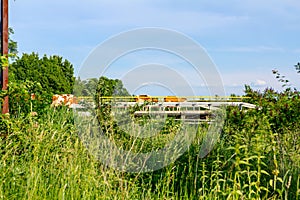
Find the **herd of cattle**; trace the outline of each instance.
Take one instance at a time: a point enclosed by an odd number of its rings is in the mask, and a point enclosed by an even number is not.
[[[68,107],[71,108],[75,105],[78,104],[78,98],[71,94],[56,94],[52,96],[52,102],[51,106],[54,107],[63,106],[63,105]],[[158,98],[156,98],[146,95],[141,95],[134,97],[135,102],[146,102],[144,101],[153,102],[158,102]],[[183,102],[187,100],[186,98],[182,98],[174,96],[167,96],[164,98],[164,102]]]
[[[69,94],[59,94],[61,95],[56,94],[52,96],[52,102],[51,106],[54,107],[62,106],[63,105],[69,107],[70,109],[73,105],[78,103],[77,100],[78,99],[73,96],[75,95]]]

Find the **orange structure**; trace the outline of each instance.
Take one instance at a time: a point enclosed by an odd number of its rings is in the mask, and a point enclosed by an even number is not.
[[[174,96],[168,96],[164,98],[164,102],[184,102],[188,100],[185,98],[181,98]]]
[[[146,102],[144,101],[151,102],[158,102],[158,98],[152,98],[151,96],[145,95],[140,95],[136,97],[135,96],[135,101],[138,102]]]

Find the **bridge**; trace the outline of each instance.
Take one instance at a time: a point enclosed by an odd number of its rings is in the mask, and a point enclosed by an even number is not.
[[[237,107],[241,110],[254,109],[259,107],[253,104],[248,103],[243,101],[250,97],[236,97],[228,96],[224,97],[216,96],[155,96],[141,95],[139,96],[131,96],[123,97],[125,96],[111,97],[100,97],[100,102],[104,105],[110,105],[113,112],[119,115],[119,118],[123,114],[129,113],[127,112],[135,106],[135,110],[133,116],[136,118],[147,116],[154,118],[169,117],[174,117],[175,119],[187,121],[192,122],[207,121],[211,121],[214,116],[214,112],[224,107],[229,106],[233,106]],[[78,97],[78,100],[87,100],[90,98],[84,97],[82,98]]]

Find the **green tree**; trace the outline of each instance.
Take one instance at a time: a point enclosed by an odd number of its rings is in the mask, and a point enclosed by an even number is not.
[[[11,39],[11,35],[15,34],[14,33],[14,30],[11,28],[9,28],[9,34],[8,49],[9,47],[8,52],[9,50],[11,60],[14,60],[15,59],[15,55],[18,53],[17,46],[17,42]],[[0,85],[2,89],[2,67],[0,70]],[[0,39],[0,44],[2,47],[2,42]],[[2,66],[2,63],[1,64]]]
[[[82,95],[85,96],[93,96],[95,95],[98,82],[98,79],[96,78],[91,78],[83,81],[84,85],[84,90],[83,88]]]
[[[130,96],[129,92],[127,90],[123,85],[122,81],[118,79],[117,79],[115,80],[114,81],[114,88],[113,95],[116,96]]]
[[[75,79],[73,94],[76,96],[83,96],[82,92],[84,89],[84,82],[80,80],[82,79],[79,77]]]
[[[300,74],[300,63],[299,62],[294,66],[298,74],[299,72]]]
[[[99,79],[96,91],[96,95],[99,97],[108,96],[130,96],[129,92],[124,87],[122,81],[118,79],[111,79],[102,76]]]
[[[263,91],[255,91],[249,86],[245,84],[245,96],[250,97],[250,98],[245,100],[245,101],[259,105],[261,108],[259,112],[263,113],[268,117],[270,124],[274,131],[278,132],[282,132],[286,129],[290,129],[296,127],[299,123],[300,117],[299,113],[300,107],[300,92],[295,88],[292,89],[291,86],[290,81],[275,68],[272,72],[277,80],[281,83],[284,90],[280,92],[275,90],[271,88],[267,88]],[[295,67],[297,73],[300,73],[300,62],[293,66]]]
[[[14,33],[14,31],[10,26],[9,31],[9,42],[8,46],[9,50],[9,53],[16,54],[18,53],[17,47],[18,48],[17,42],[11,39],[11,35],[15,34]]]
[[[74,91],[74,95],[77,96],[93,96],[95,95],[98,82],[98,79],[96,78],[90,78],[85,80],[81,80],[81,79],[79,76],[75,81]]]
[[[98,120],[101,125],[104,132],[108,131],[109,130],[113,130],[115,129],[111,127],[116,127],[116,122],[112,119],[111,114],[111,110],[110,99],[104,99],[101,97],[122,96],[129,96],[129,95],[128,91],[124,88],[121,80],[115,79],[110,79],[106,77],[103,76],[99,78],[99,79],[96,90],[95,99],[97,111],[97,114]]]
[[[281,75],[281,74],[277,69],[273,69],[272,72],[275,76],[277,80],[281,83],[282,83],[282,87],[285,88],[289,89],[291,85],[289,80],[283,75]],[[300,74],[300,64],[299,62],[295,65],[294,66],[294,67],[297,73]]]
[[[54,55],[49,57],[45,55],[41,58],[35,52],[30,54],[23,54],[21,58],[16,59],[10,66],[10,73],[13,73],[15,77],[14,77],[16,81],[31,81],[40,83],[43,90],[50,94],[60,94],[65,93],[69,94],[73,92],[73,88],[75,80],[74,75],[74,69],[72,64],[68,61],[59,56]]]
[[[8,30],[9,34],[9,39],[8,43],[9,53],[16,54],[18,53],[17,46],[18,48],[17,43],[17,42],[11,39],[11,37],[14,33],[14,31],[10,26]],[[0,44],[2,47],[2,42],[0,39]]]

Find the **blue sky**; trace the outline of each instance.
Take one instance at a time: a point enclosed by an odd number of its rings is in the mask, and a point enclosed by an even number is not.
[[[82,0],[43,0],[10,1],[10,25],[15,31],[13,39],[18,42],[20,55],[24,52],[37,52],[41,55],[60,55],[72,62],[77,73],[81,65],[95,47],[110,37],[124,31],[145,27],[157,27],[169,29],[181,32],[199,43],[207,52],[219,70],[227,93],[242,93],[244,84],[248,84],[257,89],[268,87],[281,88],[271,71],[276,68],[291,81],[294,87],[300,88],[300,76],[296,74],[293,66],[300,61],[300,0],[259,0],[228,0],[224,1],[210,0],[189,1],[167,0]],[[109,75],[119,76],[117,70]],[[187,72],[186,77],[193,76]],[[160,57],[166,60],[171,57]],[[153,58],[158,56],[151,54]],[[117,62],[120,66],[123,63]]]

